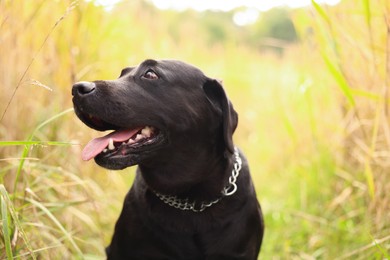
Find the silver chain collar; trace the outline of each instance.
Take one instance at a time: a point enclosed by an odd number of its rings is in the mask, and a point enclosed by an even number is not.
[[[195,201],[191,202],[187,199],[181,199],[176,196],[172,195],[164,195],[157,192],[153,191],[156,196],[163,202],[168,205],[177,209],[185,211],[188,210],[195,212],[202,212],[207,208],[217,203],[224,197],[233,195],[237,190],[237,186],[236,182],[241,170],[242,164],[242,160],[239,154],[237,147],[234,147],[234,154],[235,162],[234,162],[231,176],[229,178],[229,185],[225,186],[221,192],[221,196],[213,201],[197,203]]]

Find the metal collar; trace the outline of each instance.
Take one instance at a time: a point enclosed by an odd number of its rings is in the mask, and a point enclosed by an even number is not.
[[[236,182],[240,172],[242,165],[242,160],[239,154],[237,147],[234,147],[234,156],[235,162],[234,162],[231,176],[229,178],[229,184],[223,188],[221,192],[221,196],[215,200],[206,202],[205,201],[198,203],[195,201],[189,202],[188,198],[184,199],[181,199],[176,196],[172,195],[166,195],[153,191],[156,196],[163,202],[168,205],[177,209],[185,211],[187,210],[195,212],[201,212],[208,208],[217,203],[224,197],[233,195],[237,190],[237,186]]]

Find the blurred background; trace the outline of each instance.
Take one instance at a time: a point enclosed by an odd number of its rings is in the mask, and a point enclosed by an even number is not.
[[[104,1],[0,0],[0,191],[1,205],[0,240],[0,259],[104,259],[104,247],[108,245],[125,196],[134,178],[134,167],[120,172],[109,171],[99,167],[93,162],[82,162],[80,154],[82,147],[93,137],[101,135],[83,125],[72,112],[71,85],[78,80],[116,79],[123,67],[138,64],[147,58],[164,59],[179,59],[198,66],[210,77],[221,79],[239,115],[239,126],[235,134],[235,142],[247,154],[258,195],[265,215],[266,231],[260,259],[388,259],[390,254],[390,129],[389,121],[390,45],[390,2],[386,0],[296,1],[217,1],[179,1],[149,0]]]

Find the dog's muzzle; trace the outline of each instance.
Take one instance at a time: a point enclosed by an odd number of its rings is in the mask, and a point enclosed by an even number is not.
[[[82,81],[74,84],[72,88],[72,95],[75,96],[77,95],[80,96],[86,95],[91,93],[95,91],[96,87],[95,83],[92,82]]]

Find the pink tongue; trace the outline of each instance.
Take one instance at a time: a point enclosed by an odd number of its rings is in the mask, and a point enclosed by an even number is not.
[[[135,129],[123,129],[115,131],[105,136],[94,139],[89,142],[85,147],[82,152],[82,160],[87,161],[93,158],[104,150],[108,146],[110,137],[115,142],[122,142],[126,141],[136,134],[138,131],[142,129],[142,127]]]

